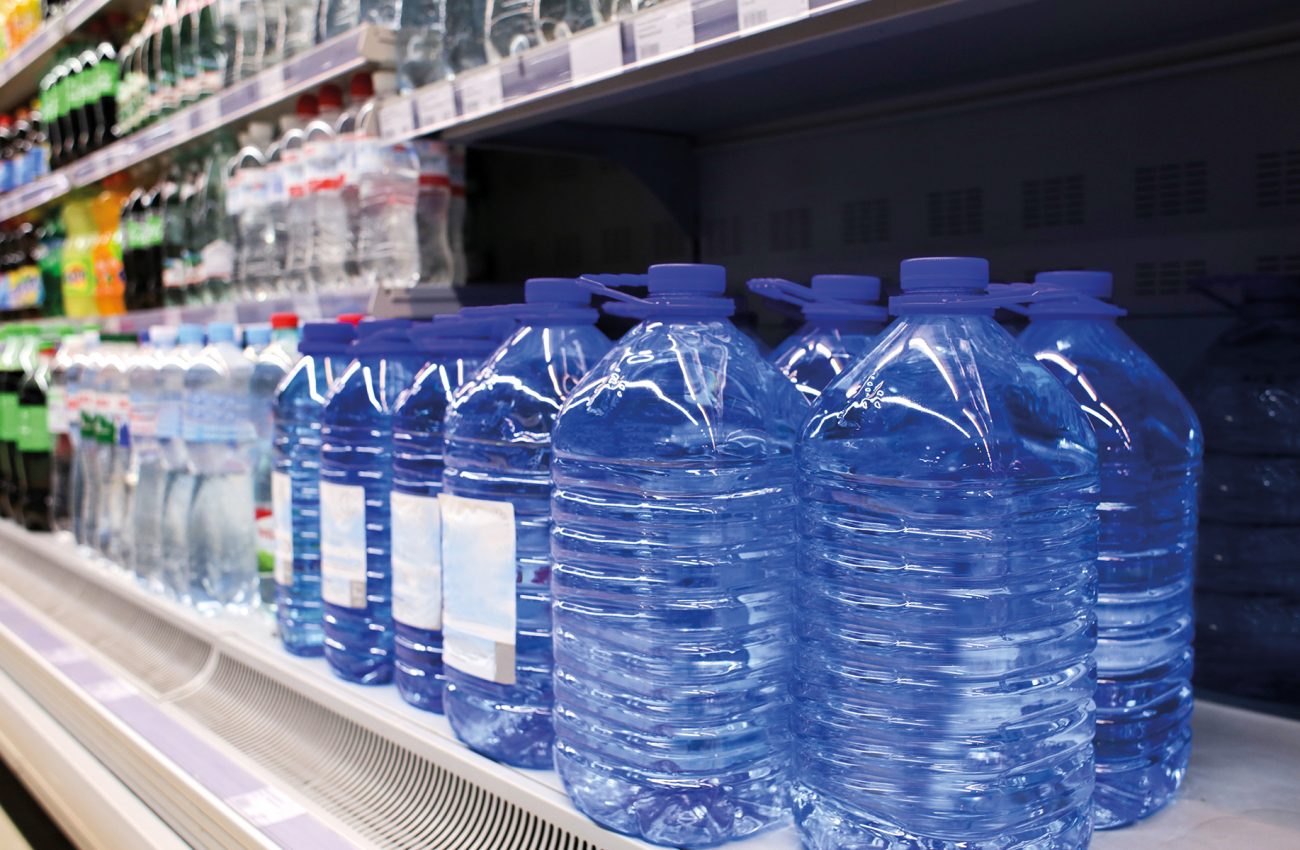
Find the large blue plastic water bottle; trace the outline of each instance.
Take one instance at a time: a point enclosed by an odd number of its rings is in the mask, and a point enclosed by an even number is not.
[[[994,321],[986,262],[972,257],[905,260],[900,270],[903,295],[890,301],[897,320],[870,352],[825,389],[799,440],[799,554],[795,604],[797,641],[795,817],[807,850],[1010,850],[1083,850],[1092,833],[1095,620],[1098,475],[1095,438],[1075,399]]]
[[[887,309],[878,303],[880,296],[880,281],[878,277],[851,275],[819,275],[812,278],[810,287],[801,287],[785,281],[765,279],[750,281],[749,288],[761,296],[800,305],[805,324],[775,349],[769,358],[774,365],[791,379],[810,403],[816,400],[822,390],[854,361],[869,350],[888,319]]]
[[[333,388],[322,417],[320,498],[321,522],[321,584],[325,656],[339,678],[363,684],[383,684],[392,680],[393,635],[390,562],[391,414],[399,394],[411,384],[424,359],[408,337],[409,320],[387,319],[360,323],[350,353],[354,359]]]
[[[320,656],[323,651],[322,605],[320,590],[320,505],[321,421],[331,387],[350,363],[349,348],[355,335],[353,326],[339,321],[305,324],[298,346],[300,357],[276,394],[274,412],[273,467],[271,478],[272,515],[275,528],[276,609],[280,638],[286,650],[298,656]]]
[[[470,379],[482,361],[502,342],[514,323],[501,320],[444,316],[411,331],[411,337],[428,361],[411,385],[398,399],[393,419],[392,551],[395,683],[405,701],[427,711],[441,712],[444,685],[441,624],[442,596],[440,516],[437,499],[442,490],[444,417],[454,392]]]
[[[711,265],[658,265],[648,272],[648,300],[606,304],[610,312],[642,318],[570,397],[561,412],[554,438],[553,614],[555,627],[557,768],[576,807],[608,828],[674,847],[706,847],[745,837],[788,819],[792,580],[794,575],[794,444],[807,407],[797,390],[732,323],[724,268]]]
[[[1172,381],[1115,323],[1123,311],[1100,300],[1110,298],[1113,284],[1109,272],[1039,273],[1034,283],[1061,288],[1080,297],[1043,300],[1028,311],[1031,322],[1018,341],[1069,390],[1097,434],[1100,469],[1098,580],[1097,712],[1095,809],[1098,828],[1121,826],[1151,814],[1168,802],[1186,771],[1191,743],[1192,601],[1202,434],[1194,412]]]
[[[564,399],[610,348],[609,340],[594,326],[598,313],[589,306],[590,295],[571,279],[537,279],[526,282],[525,304],[502,308],[494,313],[519,320],[520,326],[486,361],[477,374],[454,396],[445,420],[444,491],[439,500],[442,528],[444,670],[447,678],[443,704],[454,733],[471,748],[496,760],[521,767],[544,768],[552,766],[552,664],[550,582],[551,429]]]

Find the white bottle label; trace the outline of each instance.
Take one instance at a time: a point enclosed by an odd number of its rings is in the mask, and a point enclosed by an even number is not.
[[[292,497],[291,480],[288,474],[276,471],[271,475],[272,518],[274,533],[274,574],[277,584],[287,587],[292,586],[294,569],[294,559],[292,532]]]
[[[47,426],[52,435],[68,433],[70,417],[70,407],[64,387],[51,384],[47,394]]]
[[[441,629],[442,615],[442,585],[440,513],[437,498],[393,491],[391,495],[391,531],[393,586],[393,614],[395,620],[407,626],[434,631]]]
[[[516,602],[516,536],[513,503],[476,499],[443,494],[439,496],[442,524],[442,539],[444,663],[469,675],[502,684],[515,684]]]
[[[367,603],[365,493],[363,486],[345,485],[322,481],[320,486],[321,508],[321,545],[322,597],[326,602],[340,607],[364,609]]]

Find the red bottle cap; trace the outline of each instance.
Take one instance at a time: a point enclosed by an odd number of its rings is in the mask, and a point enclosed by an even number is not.
[[[337,320],[340,322],[344,322],[356,326],[365,319],[365,314],[361,313],[344,313],[338,315]]]
[[[369,72],[359,72],[351,78],[349,89],[349,96],[355,102],[366,101],[374,95],[373,81]]]
[[[318,99],[319,108],[321,111],[336,110],[341,110],[343,104],[342,93],[338,86],[330,84],[322,87],[319,92]]]
[[[298,326],[298,318],[295,313],[287,312],[273,313],[270,317],[270,325],[273,330],[282,329],[296,329]]]
[[[317,99],[313,94],[301,94],[296,103],[296,114],[301,117],[308,118],[315,117],[319,111],[319,107]]]

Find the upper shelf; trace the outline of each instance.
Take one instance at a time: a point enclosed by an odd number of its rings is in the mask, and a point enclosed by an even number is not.
[[[320,85],[371,65],[392,65],[396,35],[390,30],[373,26],[362,26],[340,35],[138,131],[22,187],[0,197],[0,222],[37,208],[77,188],[88,185],[189,142],[203,134],[235,122],[282,103]]]
[[[425,87],[387,108],[385,136],[401,138],[442,130],[446,139],[510,141],[527,130],[526,141],[565,147],[595,147],[581,138],[592,125],[701,137],[716,136],[840,110],[962,89],[959,98],[993,82],[1004,87],[1033,75],[1066,79],[1147,69],[1250,48],[1300,40],[1300,5],[1288,0],[1180,0],[1175,11],[1166,0],[1099,0],[1065,3],[1055,0],[672,0],[634,16]],[[561,122],[581,123],[581,131],[557,136],[544,130]]]

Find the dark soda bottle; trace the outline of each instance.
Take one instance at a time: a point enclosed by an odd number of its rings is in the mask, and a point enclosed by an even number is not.
[[[23,380],[18,396],[18,424],[16,438],[17,484],[16,516],[27,529],[34,531],[50,531],[52,527],[50,496],[51,490],[52,442],[48,426],[46,401],[49,385],[51,363],[57,348],[56,342],[42,340],[38,343],[37,358],[32,371]]]

